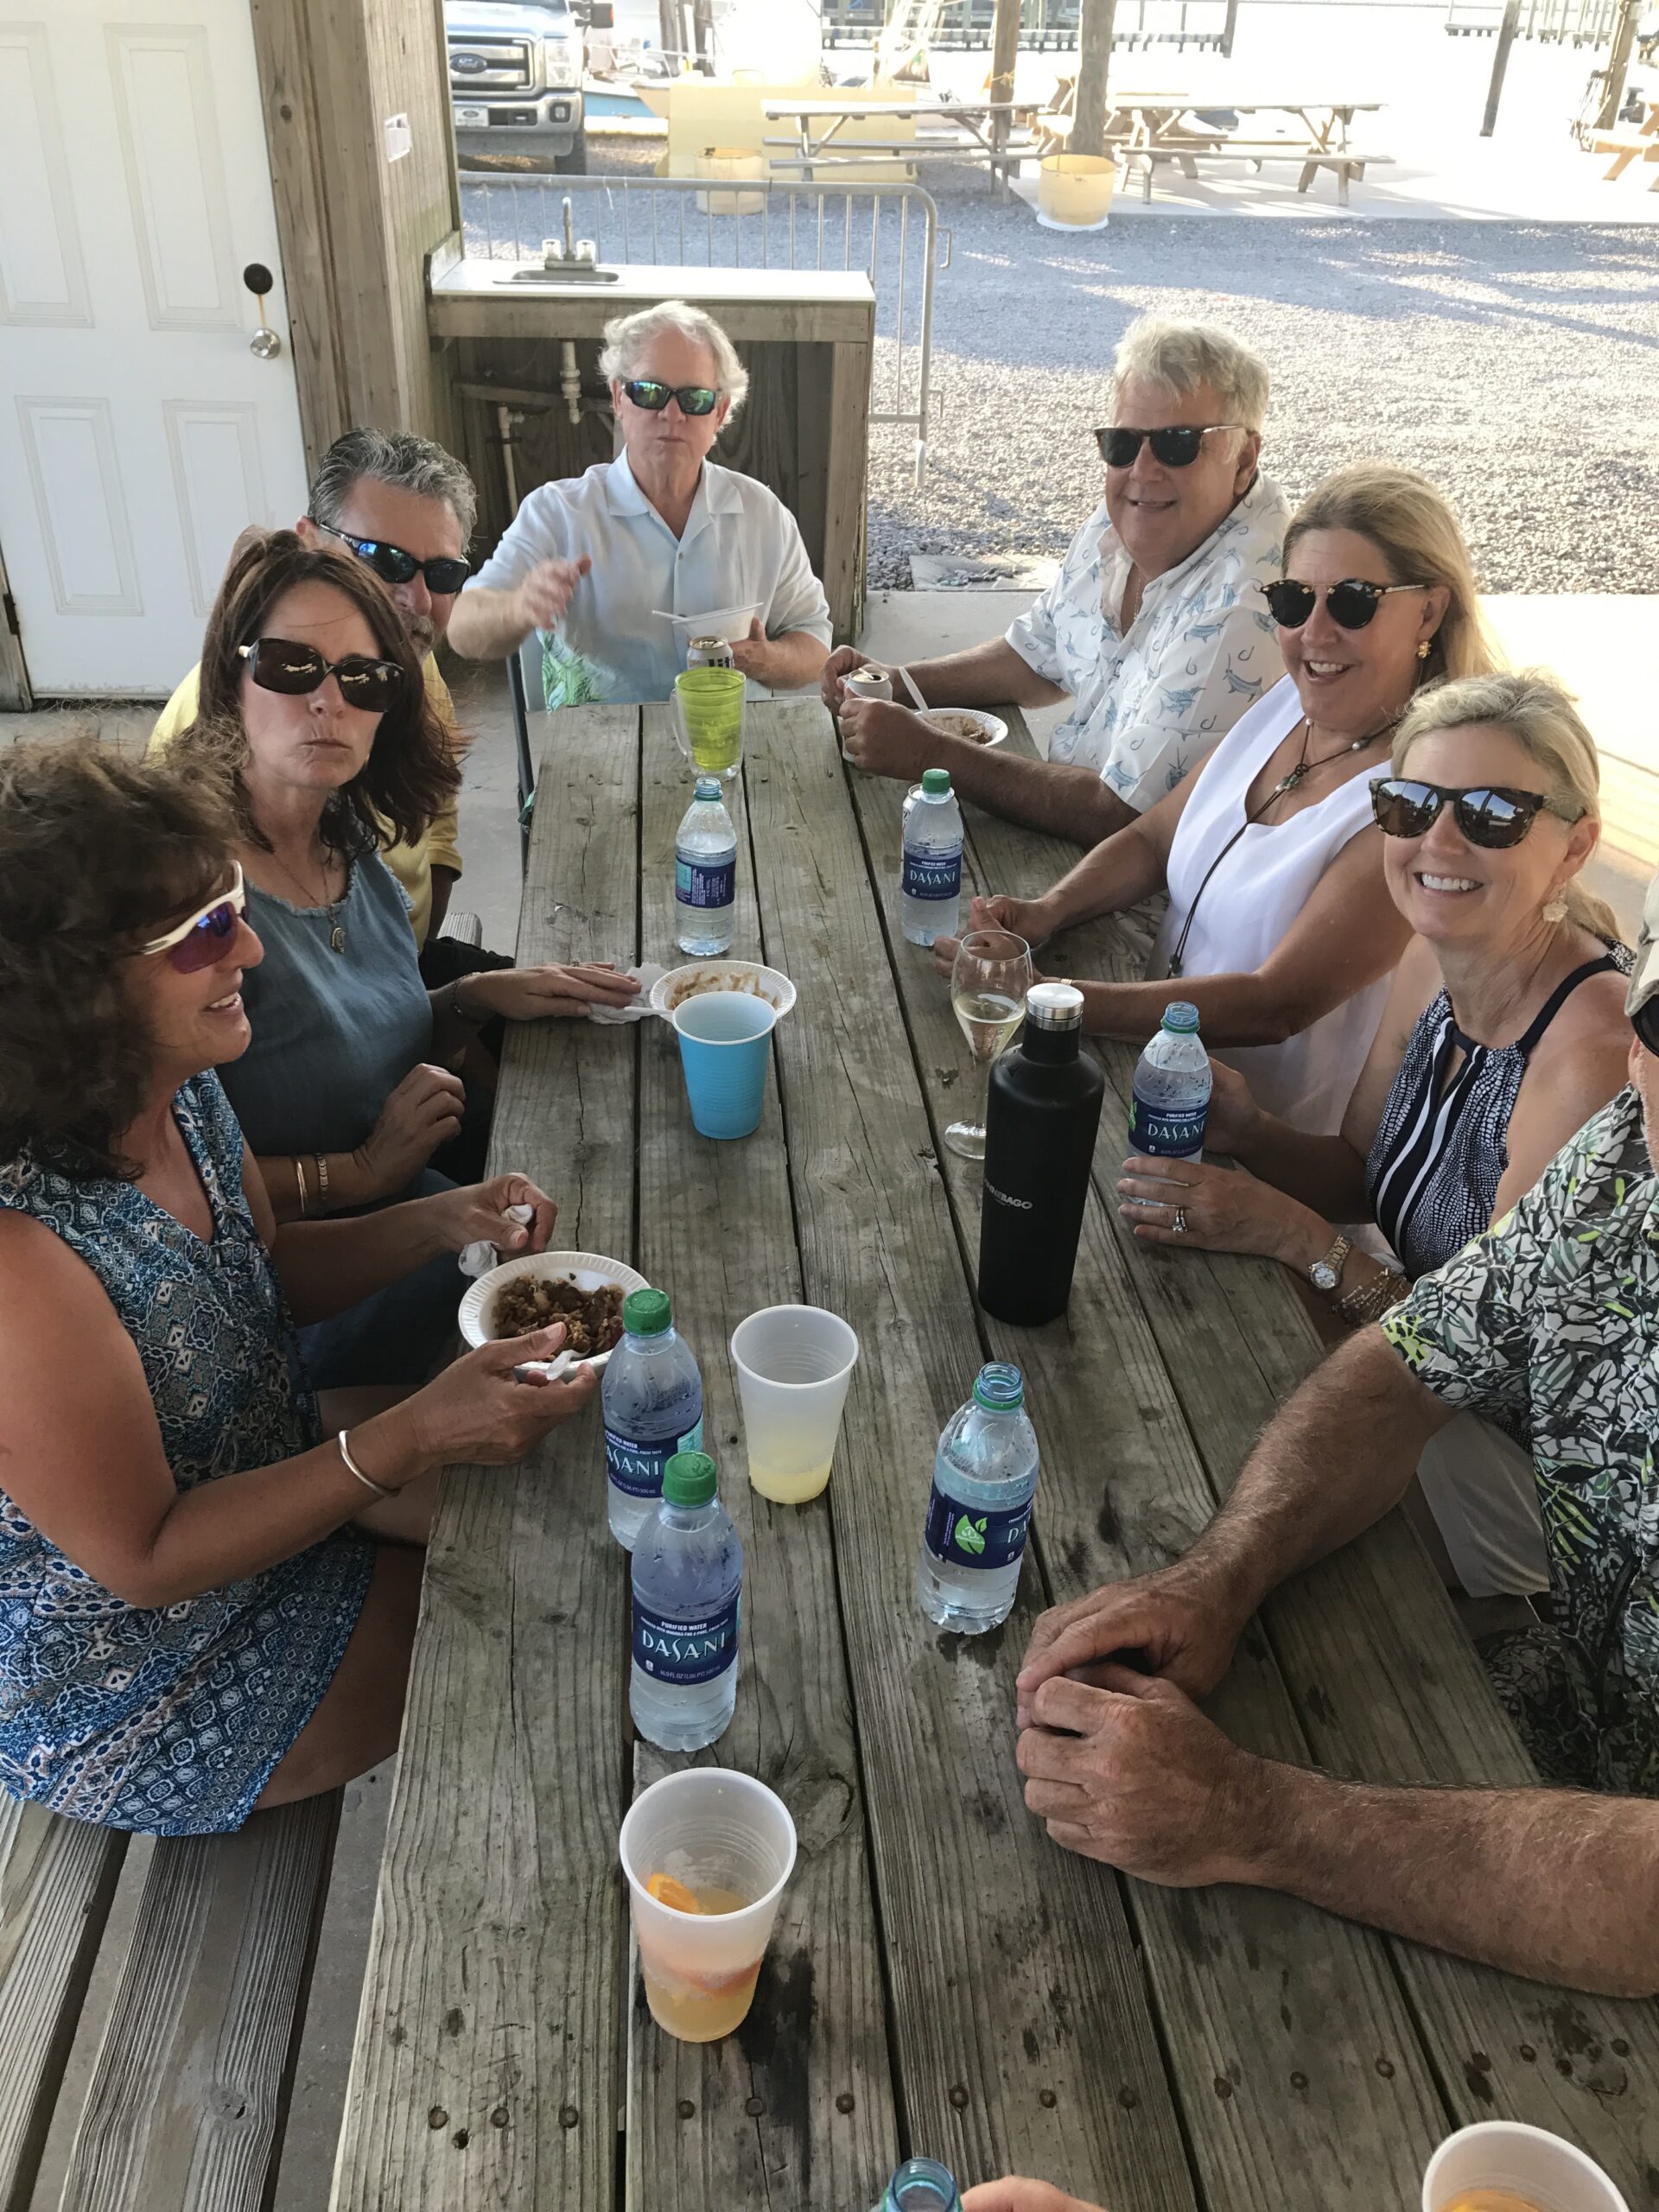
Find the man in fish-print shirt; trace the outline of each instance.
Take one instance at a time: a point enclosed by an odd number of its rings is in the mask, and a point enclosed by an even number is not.
[[[1659,1992],[1659,880],[1655,880],[1626,1001],[1634,1027],[1628,1086],[1573,1138],[1514,1210],[1325,1362],[1270,1425],[1217,1519],[1174,1567],[1096,1592],[1039,1621],[1019,1684],[1027,1802],[1060,1843],[1154,1881],[1255,1883],[1512,1972],[1599,1991],[1644,1997]],[[1378,1520],[1403,1495],[1425,1441],[1461,1409],[1498,1421],[1531,1452],[1552,1576],[1533,1624],[1484,1641],[1481,1655],[1546,1786],[1497,1789],[1375,1788],[1243,1753],[1190,1702],[1219,1681],[1243,1624],[1270,1591]],[[1130,1674],[1112,1655],[1141,1651],[1156,1672]]]
[[[913,780],[929,766],[949,768],[957,793],[1007,818],[1089,845],[1125,826],[1180,781],[1284,672],[1276,633],[1258,587],[1279,577],[1288,505],[1281,491],[1257,472],[1269,376],[1259,359],[1222,330],[1144,318],[1130,327],[1116,355],[1111,425],[1096,432],[1106,471],[1105,499],[1073,540],[1059,575],[1001,639],[907,670],[931,707],[1036,705],[1071,698],[1072,713],[1054,733],[1046,762],[940,733],[908,706],[904,678],[895,676],[893,705],[844,696],[842,681],[865,657],[843,648],[824,664],[822,696],[837,717],[847,758],[868,772]]]

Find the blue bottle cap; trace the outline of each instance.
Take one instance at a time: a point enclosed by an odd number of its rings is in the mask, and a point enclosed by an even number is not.
[[[1021,1372],[1015,1365],[1005,1363],[989,1363],[982,1368],[974,1385],[973,1396],[976,1402],[988,1410],[1004,1412],[1018,1409],[1023,1403],[1023,1381]]]

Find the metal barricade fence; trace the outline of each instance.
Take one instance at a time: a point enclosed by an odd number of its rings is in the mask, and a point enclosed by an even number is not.
[[[935,279],[950,262],[950,232],[940,229],[937,203],[914,184],[838,182],[832,186],[765,179],[714,180],[623,176],[557,176],[462,172],[464,250],[471,257],[540,263],[545,241],[563,236],[567,199],[576,238],[594,242],[599,261],[706,267],[864,270],[876,295],[876,360],[872,377],[871,423],[907,426],[913,429],[915,482],[921,487],[927,453]]]

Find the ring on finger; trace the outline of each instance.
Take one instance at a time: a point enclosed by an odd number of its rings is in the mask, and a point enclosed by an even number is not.
[[[1183,1236],[1189,1232],[1185,1210],[1183,1206],[1178,1205],[1173,1207],[1171,1225],[1172,1233],[1179,1236]]]

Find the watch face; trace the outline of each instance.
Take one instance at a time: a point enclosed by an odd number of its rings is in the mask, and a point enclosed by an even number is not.
[[[1314,1264],[1309,1271],[1313,1283],[1319,1291],[1327,1293],[1335,1288],[1338,1279],[1337,1272],[1328,1262],[1323,1261]]]

